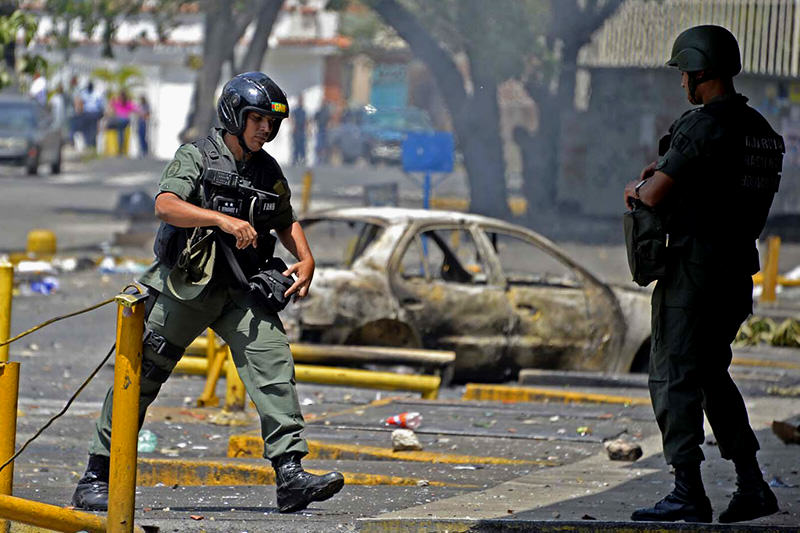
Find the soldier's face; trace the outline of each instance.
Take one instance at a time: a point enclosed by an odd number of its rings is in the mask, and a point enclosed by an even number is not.
[[[250,150],[256,151],[261,149],[266,142],[272,130],[273,124],[272,119],[264,115],[254,112],[249,112],[247,115],[245,130],[243,134],[244,140]]]

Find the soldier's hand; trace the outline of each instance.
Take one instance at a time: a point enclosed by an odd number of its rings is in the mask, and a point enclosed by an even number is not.
[[[295,299],[303,299],[308,293],[315,269],[315,263],[313,259],[308,259],[294,264],[287,269],[283,274],[286,276],[296,275],[296,282],[285,292],[284,296],[288,297],[293,294],[296,294]]]
[[[640,175],[639,179],[640,181],[646,179],[650,177],[654,174],[657,161],[653,161],[647,166],[643,169]]]
[[[624,198],[625,204],[628,209],[633,209],[633,201],[636,197],[635,187],[641,180],[637,181],[632,181],[626,184],[624,192]]]
[[[236,238],[236,249],[243,249],[251,245],[255,248],[257,245],[257,239],[258,235],[255,229],[249,222],[236,218],[225,215],[222,216],[217,226],[224,231],[232,235]]]

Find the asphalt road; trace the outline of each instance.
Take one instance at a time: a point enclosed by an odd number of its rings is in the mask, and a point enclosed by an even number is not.
[[[306,468],[336,469],[353,474],[404,478],[412,484],[348,485],[338,496],[294,515],[281,515],[275,511],[274,486],[199,486],[168,484],[137,488],[136,514],[138,523],[159,525],[162,531],[441,531],[449,519],[456,531],[465,522],[476,531],[504,531],[503,526],[481,530],[480,520],[508,519],[508,530],[526,530],[518,524],[557,524],[563,521],[625,521],[633,508],[658,500],[670,488],[670,476],[662,461],[657,428],[648,405],[462,401],[463,386],[443,388],[437,401],[423,401],[411,394],[300,383],[298,389],[308,424],[307,437],[318,442],[389,448],[390,434],[380,421],[402,411],[420,411],[424,419],[418,435],[426,452],[519,460],[516,464],[444,463],[403,461],[361,457],[305,461]],[[102,242],[112,243],[115,232],[125,232],[130,222],[114,217],[113,209],[120,194],[142,188],[152,192],[163,162],[116,160],[66,163],[64,175],[28,178],[15,170],[0,168],[0,222],[0,252],[23,249],[27,232],[36,226],[55,230],[62,250],[96,256]],[[115,310],[110,306],[52,325],[11,345],[11,359],[22,363],[17,442],[18,446],[54,414],[104,356],[114,339]],[[106,365],[69,411],[28,448],[15,464],[15,495],[65,506],[85,465],[87,440],[114,370]],[[784,447],[767,429],[772,418],[800,422],[796,398],[767,395],[768,386],[793,387],[800,383],[800,369],[766,367],[762,369],[735,369],[748,399],[752,421],[762,443],[760,458],[767,478],[775,483],[783,513],[754,522],[752,527],[791,527],[800,524],[800,480],[797,445]],[[244,426],[218,426],[209,422],[216,409],[193,407],[205,384],[201,377],[176,375],[165,385],[144,426],[158,436],[157,450],[141,457],[193,459],[224,459],[231,435],[257,432],[257,422],[251,408]],[[14,298],[11,329],[14,334],[48,318],[78,309],[115,295],[135,274],[104,274],[93,268],[59,276],[60,288],[50,296],[21,292]],[[347,168],[316,172],[314,208],[360,202],[359,187],[377,180],[372,169]],[[728,503],[734,480],[732,467],[721,460],[711,435],[703,448],[709,460],[703,468],[707,486],[717,514]],[[621,248],[567,244],[568,251],[607,278],[622,275],[625,264]],[[603,439],[620,435],[643,446],[645,457],[633,464],[608,461],[602,446]],[[800,350],[748,350],[747,357],[798,363]],[[646,388],[597,391],[646,398]],[[298,191],[303,169],[287,169],[293,190]],[[128,246],[124,252],[148,256],[147,245]],[[415,185],[407,183],[401,197],[412,203]],[[394,180],[393,169],[384,169],[380,179]],[[791,251],[782,257],[788,267],[795,257]]]

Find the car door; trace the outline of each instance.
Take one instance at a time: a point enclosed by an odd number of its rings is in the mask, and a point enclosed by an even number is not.
[[[518,367],[555,368],[590,370],[614,370],[613,360],[619,355],[619,347],[624,335],[624,321],[613,293],[604,285],[546,241],[532,234],[507,228],[484,226],[485,236],[499,263],[505,283],[506,296],[512,309],[514,322],[509,341],[508,356]]]
[[[464,378],[475,376],[501,378],[508,373],[502,363],[512,323],[511,309],[505,295],[504,288],[482,249],[477,245],[471,228],[457,224],[437,224],[413,228],[401,239],[390,261],[389,273],[390,283],[405,320],[418,331],[426,347],[437,349],[451,349],[456,351],[456,374]]]

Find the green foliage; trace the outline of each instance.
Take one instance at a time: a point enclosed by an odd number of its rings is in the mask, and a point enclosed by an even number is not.
[[[15,44],[20,33],[26,46],[29,45],[35,35],[38,23],[33,15],[18,10],[6,16],[0,15],[0,52],[4,47]],[[20,63],[21,71],[31,74],[37,71],[44,72],[47,68],[47,63],[41,56],[25,54]],[[0,89],[11,85],[14,81],[15,73],[8,70],[5,63],[0,63]]]
[[[112,91],[117,94],[124,90],[129,93],[131,88],[138,85],[142,80],[143,76],[141,70],[133,66],[123,66],[116,70],[104,68],[98,68],[92,71],[91,76],[108,84]]]
[[[0,46],[4,46],[15,41],[19,32],[23,31],[23,38],[26,46],[30,43],[35,34],[37,26],[37,20],[30,14],[18,10],[13,12],[10,16],[0,16]]]
[[[74,47],[70,30],[76,24],[85,35],[90,36],[102,28],[103,53],[104,57],[113,57],[112,42],[121,20],[130,17],[138,16],[145,4],[145,0],[46,0],[45,9],[54,19],[55,24],[50,36],[53,38],[58,48],[67,52]],[[176,18],[182,7],[190,0],[155,0],[148,4],[150,14],[154,19],[159,40],[164,40],[168,31],[176,24]]]
[[[453,55],[466,54],[475,75],[487,77],[500,81],[520,76],[532,62],[542,65],[552,63],[551,54],[543,44],[542,35],[546,32],[549,18],[549,2],[545,0],[400,0],[401,4],[410,11],[440,44]],[[341,11],[340,32],[353,40],[352,51],[356,53],[379,47],[387,47],[397,38],[392,30],[369,8],[379,0],[330,0],[326,7]]]

